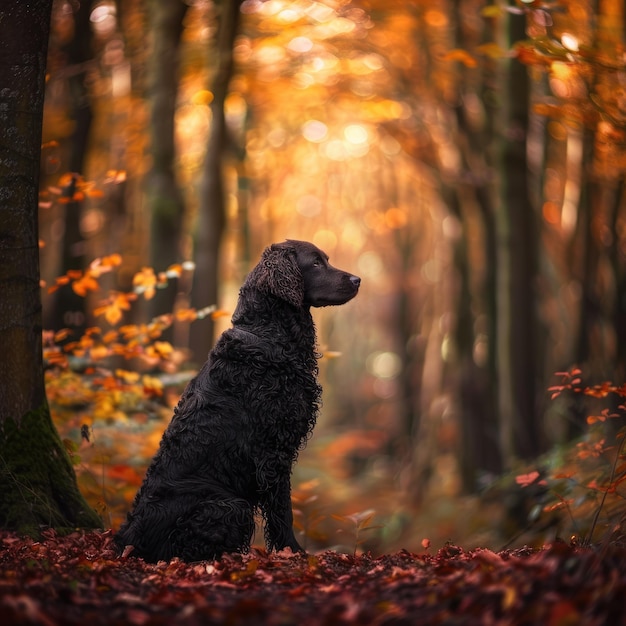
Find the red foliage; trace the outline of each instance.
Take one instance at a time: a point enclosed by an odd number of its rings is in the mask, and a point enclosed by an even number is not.
[[[315,555],[294,555],[289,551],[271,555],[256,549],[249,555],[228,555],[217,561],[185,564],[177,560],[150,566],[135,558],[116,558],[109,533],[76,533],[63,538],[48,532],[42,542],[0,534],[0,624],[63,624],[199,624],[493,624],[626,624],[626,549],[611,545],[604,554],[558,542],[540,551],[524,550],[496,553],[486,550],[465,551],[449,544],[434,555],[418,555],[404,551],[376,558],[328,552]]]

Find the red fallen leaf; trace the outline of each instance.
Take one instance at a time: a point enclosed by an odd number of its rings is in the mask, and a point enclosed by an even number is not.
[[[487,549],[480,549],[474,552],[474,557],[478,560],[482,561],[485,563],[495,567],[501,567],[504,562],[501,556]]]
[[[142,476],[132,467],[125,465],[112,465],[107,470],[107,476],[112,479],[123,481],[124,483],[137,486],[141,484],[142,480]]]
[[[131,555],[135,548],[131,545],[127,545],[124,549],[121,556],[122,558],[126,558]]]
[[[147,623],[150,619],[150,613],[144,610],[136,609],[130,609],[127,613],[127,619],[129,623],[138,626],[142,626]]]
[[[570,601],[564,600],[557,602],[551,606],[547,623],[550,626],[561,626],[569,624],[580,624],[582,620],[580,614],[574,605]]]

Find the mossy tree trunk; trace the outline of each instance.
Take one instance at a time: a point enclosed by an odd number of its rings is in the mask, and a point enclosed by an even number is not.
[[[12,2],[0,12],[0,175],[0,412],[0,527],[35,533],[42,527],[68,528],[101,526],[101,521],[80,495],[70,460],[52,423],[45,395],[42,354],[38,232],[38,188],[46,57],[52,0],[33,0],[29,2]]]

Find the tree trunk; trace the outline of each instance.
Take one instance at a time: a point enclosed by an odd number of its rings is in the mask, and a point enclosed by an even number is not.
[[[184,19],[189,5],[181,0],[153,0],[148,4],[152,47],[148,62],[148,98],[150,105],[150,150],[152,165],[145,182],[148,209],[151,219],[150,262],[156,273],[181,260],[181,242],[184,214],[184,202],[175,174],[175,116],[179,74],[179,51]],[[170,285],[151,302],[152,316],[173,312],[176,295],[176,285]]]
[[[460,425],[459,459],[463,492],[475,493],[481,473],[496,475],[502,470],[498,439],[496,343],[496,247],[494,198],[489,157],[497,140],[494,130],[495,108],[492,88],[498,81],[496,63],[488,63],[479,68],[459,68],[459,90],[455,107],[458,149],[463,169],[461,180],[452,185],[442,182],[447,206],[460,223],[461,231],[453,245],[455,266],[458,278],[458,302],[456,312],[455,340],[458,359],[455,379]],[[464,16],[473,14],[465,1],[456,5],[456,47],[474,53],[478,46],[493,38],[492,25],[485,24],[480,28],[467,26]],[[484,268],[477,268],[472,261],[470,241],[479,237],[485,254]],[[484,319],[479,329],[476,324],[479,314]],[[480,114],[476,114],[476,106],[481,106]],[[475,108],[470,112],[470,102]]]
[[[540,437],[535,407],[535,377],[533,289],[534,275],[535,235],[534,214],[528,191],[528,170],[526,154],[526,143],[528,128],[529,81],[526,68],[514,60],[509,62],[505,85],[502,121],[503,145],[500,174],[502,183],[499,207],[496,214],[497,250],[497,338],[498,400],[500,423],[500,446],[504,465],[509,467],[515,458],[532,458],[540,452]],[[509,41],[513,42],[525,38],[524,20],[516,16],[510,18]]]
[[[74,14],[74,37],[64,50],[71,72],[67,80],[71,97],[71,116],[74,122],[74,129],[67,142],[66,150],[69,156],[68,170],[76,176],[66,189],[64,201],[65,212],[61,256],[61,265],[57,275],[65,274],[68,270],[83,270],[87,264],[85,242],[80,228],[83,209],[83,202],[74,198],[75,184],[79,175],[85,176],[84,169],[93,115],[89,91],[86,85],[87,65],[92,58],[90,17],[93,3],[89,0],[78,5]],[[50,306],[46,308],[45,328],[57,330],[67,326],[74,330],[74,338],[82,335],[87,326],[87,299],[69,290],[58,290],[50,300]]]
[[[96,527],[102,524],[80,495],[70,460],[52,423],[45,395],[41,339],[42,321],[39,277],[38,222],[38,189],[46,58],[52,0],[34,0],[30,2],[15,2],[0,12],[0,117],[0,294],[0,344],[3,356],[0,360],[0,521],[0,527],[36,533],[41,526],[66,527]]]
[[[225,225],[225,196],[222,167],[224,154],[227,144],[227,132],[224,109],[229,83],[233,73],[233,46],[239,22],[241,0],[225,0],[221,4],[220,22],[216,50],[216,71],[212,86],[213,100],[211,104],[212,117],[210,134],[205,155],[203,177],[200,188],[199,213],[196,232],[194,257],[196,264],[192,295],[192,305],[199,309],[218,302],[218,275],[220,246]],[[212,321],[208,317],[206,322],[197,322],[191,328],[191,344],[196,362],[201,363],[205,361],[213,344],[214,330]]]

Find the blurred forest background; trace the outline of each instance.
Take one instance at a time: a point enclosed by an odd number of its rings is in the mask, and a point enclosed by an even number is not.
[[[48,393],[55,421],[74,456],[81,486],[108,525],[117,526],[128,508],[184,384],[204,360],[215,335],[228,326],[240,284],[266,244],[291,238],[311,240],[329,254],[332,264],[362,276],[361,294],[344,308],[316,311],[325,402],[318,426],[294,473],[296,517],[308,548],[358,542],[376,551],[419,546],[422,539],[499,547],[512,540],[571,531],[573,506],[598,503],[599,492],[590,488],[556,512],[537,507],[546,490],[536,482],[523,489],[515,474],[580,463],[580,447],[603,441],[586,419],[596,409],[573,393],[549,398],[556,372],[579,367],[586,382],[626,381],[626,203],[624,197],[626,118],[625,7],[616,0],[553,0],[494,4],[480,0],[57,0],[54,6],[45,110],[40,225]],[[571,474],[562,479],[561,504],[572,488]],[[593,478],[607,472],[607,462],[597,458]],[[609,396],[601,410],[620,410]]]

